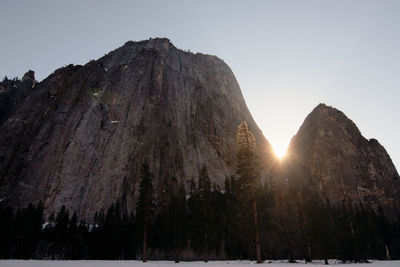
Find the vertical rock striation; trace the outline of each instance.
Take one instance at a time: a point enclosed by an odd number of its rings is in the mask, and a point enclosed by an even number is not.
[[[361,134],[355,124],[340,111],[334,108],[320,104],[308,115],[298,132],[293,138],[289,147],[289,155],[287,161],[287,175],[295,187],[315,190],[323,197],[329,199],[331,203],[341,205],[349,202],[353,205],[362,205],[373,208],[376,212],[379,206],[383,207],[388,214],[392,216],[399,212],[400,190],[400,179],[396,169],[385,149],[374,139],[367,140]]]
[[[221,60],[214,56],[184,52],[174,47],[168,39],[153,39],[140,42],[129,42],[96,61],[92,61],[83,66],[69,66],[57,70],[42,82],[34,84],[31,75],[25,75],[22,84],[31,81],[31,91],[4,118],[0,128],[0,198],[6,198],[12,205],[25,205],[30,202],[42,200],[48,211],[59,209],[64,203],[69,210],[76,211],[82,217],[91,218],[96,211],[107,207],[117,201],[121,201],[124,208],[132,211],[137,194],[139,171],[143,162],[148,161],[155,177],[154,182],[159,198],[163,198],[181,184],[187,185],[192,178],[197,179],[199,170],[203,165],[207,166],[212,181],[221,185],[226,176],[234,173],[234,159],[236,151],[236,126],[245,119],[256,137],[261,154],[266,158],[270,156],[271,148],[254,121],[246,106],[238,84],[230,68]]]
[[[42,201],[48,212],[59,209],[63,204],[83,218],[91,219],[96,211],[107,208],[118,200],[127,211],[133,210],[137,196],[140,166],[147,161],[154,175],[155,190],[160,201],[166,200],[181,184],[187,187],[192,179],[196,180],[203,165],[207,167],[212,182],[222,185],[225,177],[235,173],[236,133],[238,124],[245,119],[255,136],[270,188],[285,186],[286,178],[296,190],[311,190],[335,204],[350,202],[356,205],[367,205],[377,210],[381,205],[390,216],[399,211],[400,191],[399,175],[384,148],[375,139],[367,140],[361,135],[355,124],[340,111],[322,104],[313,110],[292,140],[289,149],[290,154],[282,166],[273,159],[271,147],[249,113],[237,82],[230,68],[221,60],[214,56],[184,52],[174,47],[169,40],[157,38],[139,42],[129,42],[99,59],[82,66],[71,65],[57,70],[40,83],[35,80],[33,70],[26,73],[21,81],[5,79],[0,85],[0,202],[22,207],[31,202]]]

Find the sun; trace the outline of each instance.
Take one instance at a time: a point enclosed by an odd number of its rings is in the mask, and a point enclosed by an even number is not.
[[[287,145],[278,144],[274,144],[276,145],[273,145],[273,149],[275,154],[277,158],[282,159],[286,156],[287,149]]]

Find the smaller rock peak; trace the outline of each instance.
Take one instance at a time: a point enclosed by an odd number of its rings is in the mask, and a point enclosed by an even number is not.
[[[169,38],[160,38],[156,37],[158,38],[150,38],[146,40],[138,41],[134,41],[130,40],[125,43],[124,45],[129,46],[141,44],[152,43],[154,44],[159,43],[171,43]]]
[[[325,103],[320,103],[319,105],[315,107],[311,113],[311,114],[316,115],[321,115],[325,114],[332,117],[342,117],[344,116],[343,112],[342,112],[334,107],[326,105]]]
[[[26,80],[30,80],[35,81],[35,75],[34,71],[30,70],[29,70],[23,75],[22,82],[24,82]]]
[[[36,85],[37,81],[35,79],[35,75],[34,71],[30,70],[27,71],[29,72],[26,72],[22,78],[22,80],[20,81],[27,83],[24,81],[28,81],[27,82],[33,89]]]
[[[150,39],[146,41],[145,48],[151,48],[159,50],[169,50],[170,47],[174,47],[173,46],[169,39],[165,38],[153,38],[155,39],[150,38]]]
[[[314,111],[329,111],[329,110],[333,111],[337,111],[337,109],[331,106],[325,104],[325,103],[321,103],[319,104],[315,107]]]
[[[340,129],[346,129],[346,133],[351,133],[355,136],[362,136],[358,128],[354,122],[350,119],[341,111],[336,108],[327,105],[322,103],[315,107],[314,109],[306,118],[301,128],[305,127],[305,128],[318,126],[319,129],[331,130],[335,128]]]
[[[150,39],[142,41],[137,42],[131,41],[127,41],[124,45],[124,46],[129,47],[137,46],[141,46],[145,48],[164,49],[169,49],[170,47],[174,47],[174,46],[170,41],[168,38],[150,38]]]
[[[147,40],[146,40],[147,42],[162,43],[171,43],[170,40],[171,39],[165,38],[160,38],[156,37],[158,38],[150,38]]]
[[[319,106],[315,107],[321,109],[323,108],[327,108],[328,107],[325,103],[321,103],[317,105]]]
[[[368,140],[371,145],[374,146],[381,146],[378,140],[374,138],[372,138]]]
[[[131,40],[130,40],[126,42],[125,42],[124,46],[131,46],[135,44],[135,42]]]

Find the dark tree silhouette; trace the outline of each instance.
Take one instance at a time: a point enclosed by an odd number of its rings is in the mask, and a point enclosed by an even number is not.
[[[136,218],[143,232],[142,260],[145,263],[147,259],[147,247],[148,229],[154,214],[155,209],[154,188],[153,190],[152,178],[153,176],[149,169],[149,165],[145,162],[141,168],[141,176],[139,192],[136,214]]]
[[[237,168],[236,170],[240,187],[241,196],[245,198],[249,195],[251,196],[251,208],[253,212],[254,227],[255,239],[256,255],[257,263],[262,263],[261,255],[260,236],[258,222],[257,200],[256,193],[256,189],[259,185],[259,165],[257,156],[256,152],[255,137],[249,129],[247,124],[244,120],[238,127],[237,134],[237,141],[239,148],[237,155]]]

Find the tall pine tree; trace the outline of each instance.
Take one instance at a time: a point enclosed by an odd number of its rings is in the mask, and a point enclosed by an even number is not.
[[[169,206],[169,213],[172,227],[174,248],[174,257],[175,263],[179,263],[180,259],[181,250],[183,249],[185,244],[184,240],[185,236],[185,220],[187,216],[186,205],[186,195],[184,187],[183,188],[183,184],[179,189],[176,195],[174,195],[170,201]]]
[[[211,213],[212,213],[210,204],[211,190],[211,182],[208,174],[207,167],[203,166],[199,174],[198,186],[199,202],[201,207],[203,235],[204,249],[205,256],[204,261],[207,262],[208,260],[208,252],[209,248],[208,247],[210,231],[210,227]]]
[[[236,170],[242,198],[251,195],[251,204],[253,212],[254,228],[255,240],[256,254],[257,264],[262,262],[261,256],[260,237],[258,223],[257,201],[256,194],[256,187],[259,186],[259,179],[260,175],[259,170],[259,165],[256,151],[255,138],[251,131],[249,130],[246,122],[242,121],[238,127],[237,136],[237,141],[239,149],[237,155],[237,168]]]
[[[155,206],[154,191],[152,183],[152,178],[153,176],[149,169],[149,165],[145,162],[141,168],[141,176],[139,192],[138,200],[137,205],[136,217],[139,224],[142,228],[143,236],[143,240],[142,261],[146,263],[147,257],[146,251],[147,247],[147,243],[148,229],[154,214]]]

